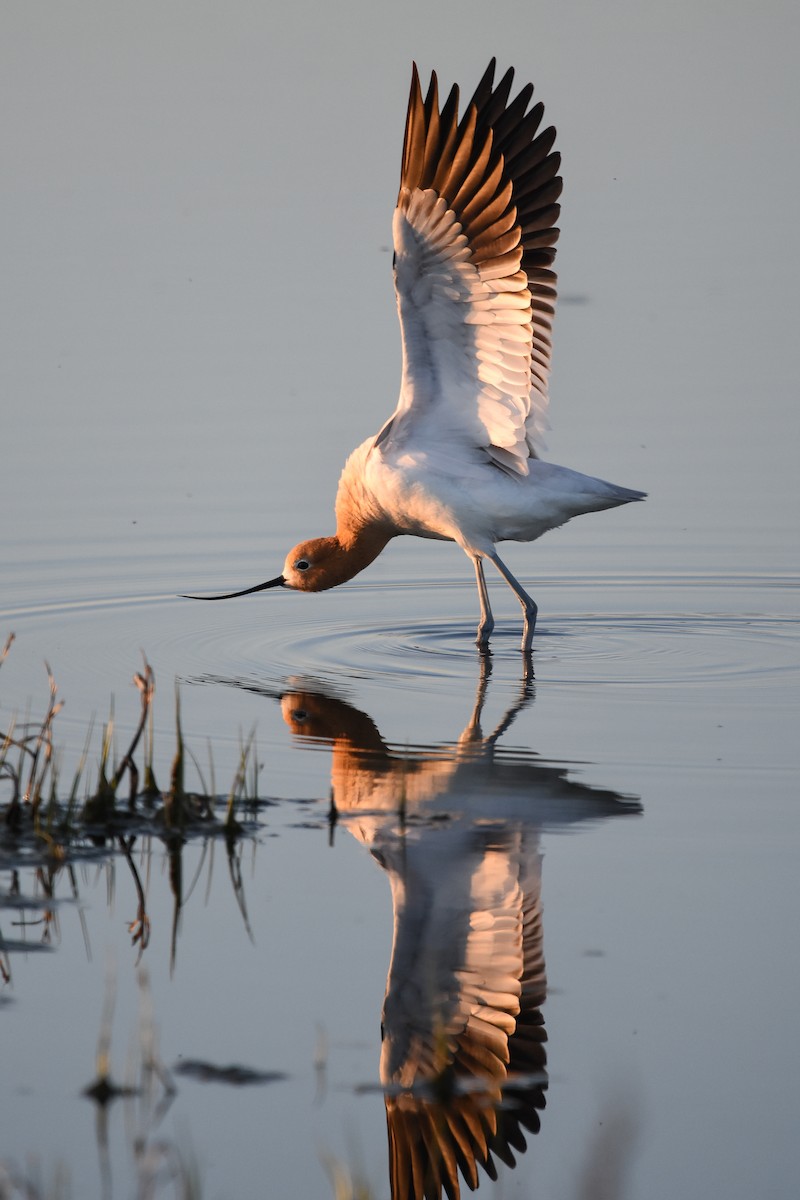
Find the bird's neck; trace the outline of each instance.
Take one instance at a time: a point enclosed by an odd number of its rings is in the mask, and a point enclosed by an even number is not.
[[[366,462],[374,439],[369,439],[353,451],[346,462],[339,481],[335,508],[337,525],[333,541],[336,545],[335,557],[338,561],[337,583],[346,581],[369,565],[381,552],[391,538],[398,532],[390,523],[366,481]]]
[[[392,536],[391,532],[377,525],[363,525],[356,527],[338,524],[336,533],[331,540],[335,546],[335,554],[331,557],[330,568],[337,576],[335,584],[343,583],[352,578],[377,558]]]

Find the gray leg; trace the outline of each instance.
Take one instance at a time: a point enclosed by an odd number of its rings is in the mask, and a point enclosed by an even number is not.
[[[524,617],[523,635],[521,648],[524,654],[530,653],[538,609],[534,601],[525,591],[496,553],[488,555],[492,562],[514,592],[523,607]]]
[[[459,747],[477,745],[483,742],[483,735],[481,727],[481,718],[486,696],[488,684],[492,670],[491,652],[483,646],[480,656],[481,670],[472,715],[467,725],[458,740]]]
[[[489,601],[488,592],[485,579],[482,560],[479,556],[473,559],[480,602],[481,616],[477,631],[476,644],[483,649],[487,647],[490,636],[494,628],[494,621]]]

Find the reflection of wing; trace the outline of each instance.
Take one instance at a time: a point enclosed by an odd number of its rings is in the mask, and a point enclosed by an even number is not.
[[[478,1184],[478,1165],[494,1178],[494,1155],[513,1166],[515,1153],[525,1150],[524,1128],[536,1133],[546,1088],[544,1030],[540,1009],[546,994],[540,904],[540,857],[535,834],[518,830],[473,827],[468,830],[428,830],[420,841],[396,846],[394,855],[383,844],[378,855],[391,876],[395,905],[395,936],[384,1010],[381,1073],[386,1093],[392,1197],[459,1196],[459,1173],[472,1189]]]

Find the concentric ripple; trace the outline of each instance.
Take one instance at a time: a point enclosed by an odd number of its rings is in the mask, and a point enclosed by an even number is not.
[[[609,615],[605,616],[577,615],[544,621],[537,630],[533,660],[538,680],[554,683],[599,682],[618,684],[687,685],[737,679],[775,683],[782,677],[795,681],[800,671],[800,628],[790,619],[744,616],[665,615],[644,617]],[[476,655],[473,624],[441,620],[422,624],[415,622],[319,625],[263,636],[241,629],[210,633],[194,649],[204,648],[210,657],[228,659],[229,667],[246,671],[267,665],[277,675],[307,670],[353,678],[382,676],[387,686],[418,686],[434,680],[473,674]],[[507,623],[495,630],[490,651],[494,664],[519,662],[519,629]]]
[[[6,628],[34,627],[38,653],[52,654],[50,632],[69,662],[102,678],[104,685],[135,667],[130,654],[142,647],[150,660],[177,677],[268,675],[275,678],[303,672],[355,679],[369,677],[380,686],[431,689],[435,682],[475,676],[475,619],[453,619],[452,611],[469,611],[468,593],[449,584],[444,588],[426,584],[350,588],[312,599],[288,594],[223,606],[205,606],[162,595],[91,599],[62,606],[47,604],[2,615]],[[534,646],[536,680],[553,684],[593,683],[682,686],[741,680],[773,686],[797,681],[800,670],[800,621],[788,608],[796,597],[793,588],[778,589],[772,579],[551,580],[536,587],[541,611]],[[491,647],[491,664],[514,673],[519,670],[521,621],[516,609],[509,615],[498,601]],[[592,612],[579,611],[589,594],[598,608]]]

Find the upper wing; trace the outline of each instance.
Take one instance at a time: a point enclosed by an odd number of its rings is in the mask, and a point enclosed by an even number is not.
[[[534,87],[529,84],[509,103],[514,70],[509,70],[495,88],[493,59],[460,121],[458,117],[458,87],[454,87],[440,112],[435,72],[424,101],[415,65],[407,118],[400,189],[394,217],[395,280],[403,343],[403,376],[399,405],[375,444],[401,451],[407,444],[436,445],[458,455],[484,453],[504,469],[524,475],[544,420],[556,290],[553,270],[561,180],[558,174],[560,155],[551,152],[556,132],[552,127],[538,133],[544,109],[540,102],[527,111]]]

